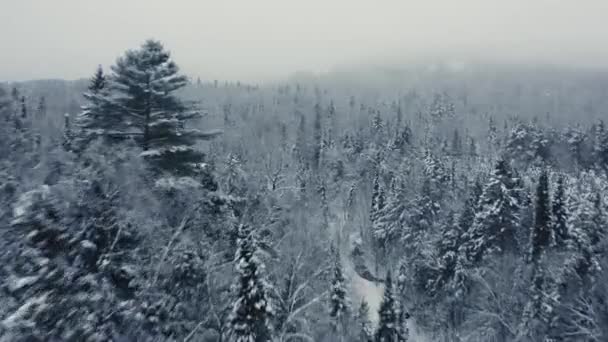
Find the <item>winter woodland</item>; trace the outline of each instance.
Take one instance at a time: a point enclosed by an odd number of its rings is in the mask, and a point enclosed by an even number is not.
[[[255,84],[202,79],[181,73],[175,57],[158,41],[150,40],[124,53],[112,66],[91,66],[91,79],[75,81],[49,80],[0,84],[0,341],[120,341],[327,342],[608,341],[608,121],[608,74],[567,68],[485,65],[418,64],[407,67],[346,69],[316,75],[300,73],[282,81]]]

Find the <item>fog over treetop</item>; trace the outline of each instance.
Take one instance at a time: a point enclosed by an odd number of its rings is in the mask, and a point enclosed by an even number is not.
[[[0,39],[4,53],[0,55],[0,80],[18,80],[48,78],[78,78],[87,76],[98,63],[109,65],[125,50],[150,37],[162,40],[173,53],[186,73],[206,78],[258,80],[285,76],[295,71],[306,70],[321,72],[343,65],[380,64],[404,64],[429,58],[453,61],[483,61],[517,63],[521,62],[580,66],[605,67],[608,59],[608,46],[604,43],[608,34],[608,25],[604,19],[608,9],[608,3],[599,0],[573,1],[540,0],[486,1],[478,0],[432,1],[363,1],[331,0],[288,1],[282,0],[237,1],[183,0],[171,2],[158,0],[110,0],[95,3],[73,0],[39,1],[6,1],[0,14]]]

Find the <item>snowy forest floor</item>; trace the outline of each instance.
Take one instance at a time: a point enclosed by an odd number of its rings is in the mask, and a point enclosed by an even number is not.
[[[373,275],[366,265],[372,264],[373,260],[363,260],[364,262],[355,262],[352,251],[356,240],[360,238],[359,233],[355,231],[344,231],[344,225],[339,222],[330,222],[330,228],[335,236],[336,245],[338,246],[345,272],[345,276],[350,286],[351,301],[353,308],[357,308],[363,299],[368,303],[370,311],[370,319],[376,327],[379,318],[378,311],[383,297],[384,287],[382,281],[374,281],[369,279],[381,279],[380,275]],[[430,341],[416,326],[412,317],[408,321],[409,336],[411,342],[425,342]],[[362,258],[371,254],[364,252]],[[348,239],[342,239],[345,235]]]

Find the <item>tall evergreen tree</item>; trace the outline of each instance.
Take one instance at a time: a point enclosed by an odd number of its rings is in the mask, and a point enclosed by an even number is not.
[[[296,133],[296,139],[295,144],[293,149],[294,157],[302,166],[308,164],[308,149],[307,147],[306,116],[301,113],[300,111],[296,110],[295,114],[298,119],[298,125]]]
[[[19,105],[21,96],[18,88],[17,87],[13,87],[10,94],[11,106],[11,111],[10,115],[12,116],[11,118],[15,123],[16,127],[18,125],[17,123],[19,116]]]
[[[328,122],[327,127],[326,137],[324,140],[324,147],[327,149],[335,147],[335,138],[334,136],[337,123],[336,122],[336,109],[332,100],[327,108],[327,118]]]
[[[200,117],[200,113],[178,99],[174,93],[188,83],[187,77],[179,74],[179,68],[160,42],[148,39],[139,50],[130,50],[117,60],[116,65],[112,67],[113,73],[109,87],[112,94],[112,107],[121,117],[124,129],[121,133],[136,136],[140,142],[144,151],[142,155],[160,170],[179,176],[193,176],[199,173],[199,167],[204,155],[194,147],[199,139],[211,137],[215,134],[204,133],[197,129],[188,128],[186,123],[191,120]]]
[[[401,232],[405,214],[406,206],[405,195],[405,191],[402,180],[397,176],[393,177],[392,184],[386,196],[385,203],[378,211],[372,214],[374,220],[372,233],[375,240],[384,245],[398,237]],[[378,200],[376,196],[376,199],[373,198],[374,202]]]
[[[427,246],[428,236],[432,232],[438,221],[440,207],[439,203],[433,200],[434,196],[432,190],[431,182],[428,177],[425,177],[420,192],[409,209],[408,216],[403,227],[403,233],[402,240],[411,248],[420,252]]]
[[[608,129],[606,129],[605,125],[603,120],[599,120],[595,125],[594,134],[593,148],[592,153],[593,160],[598,169],[608,172]]]
[[[379,169],[377,169],[374,176],[373,182],[373,186],[371,204],[370,221],[372,222],[372,226],[376,222],[377,222],[381,212],[384,208],[386,203],[385,202],[385,191],[383,185],[382,187],[382,182]]]
[[[502,158],[497,163],[480,199],[480,207],[473,224],[466,237],[466,253],[470,261],[480,261],[485,254],[495,251],[513,251],[518,249],[516,237],[519,226],[520,197],[518,183],[506,161]]]
[[[236,297],[229,320],[229,340],[236,342],[270,342],[272,338],[272,329],[270,321],[273,311],[269,299],[268,286],[263,278],[264,267],[262,262],[256,255],[258,248],[254,232],[246,225],[241,225],[238,230],[237,243],[238,247],[236,252],[235,263],[238,276]]]
[[[458,156],[462,154],[463,147],[462,146],[462,140],[459,133],[458,129],[455,129],[453,134],[451,146],[451,153],[456,156]]]
[[[601,268],[599,258],[598,248],[605,228],[601,226],[600,218],[601,214],[598,205],[599,194],[593,188],[588,179],[583,175],[577,182],[578,183],[570,192],[568,203],[568,209],[569,215],[567,220],[567,224],[569,235],[569,246],[572,251],[572,256],[568,262],[568,268],[574,271],[584,281],[589,281],[594,279],[595,275]]]
[[[552,223],[553,241],[556,246],[561,247],[565,246],[568,238],[567,223],[567,206],[565,194],[564,177],[560,175],[557,180],[556,188],[552,200]]]
[[[398,342],[398,319],[396,311],[396,302],[394,296],[392,280],[390,270],[387,274],[384,285],[384,292],[382,301],[379,310],[379,320],[377,329],[375,335],[375,342]]]
[[[0,87],[0,114],[2,114],[2,116],[7,116],[4,118],[8,120],[8,111],[10,107],[10,100],[7,99],[7,94],[4,88]]]
[[[470,229],[474,222],[475,216],[479,209],[479,203],[481,196],[483,192],[483,187],[478,177],[474,182],[471,188],[468,196],[464,203],[463,210],[458,219],[458,224],[462,232],[466,232]]]
[[[39,100],[38,106],[36,110],[36,115],[37,119],[41,119],[46,117],[47,113],[47,109],[46,100],[44,96],[41,96]]]
[[[70,119],[70,115],[68,113],[64,113],[64,123],[63,140],[62,145],[66,151],[71,151],[73,142],[74,136]]]
[[[395,299],[396,303],[396,307],[395,311],[397,316],[397,342],[407,342],[409,335],[409,331],[408,327],[407,322],[410,316],[405,304],[407,275],[406,274],[407,271],[406,266],[403,262],[401,262],[399,268],[396,284]]]
[[[563,134],[568,150],[572,156],[575,165],[574,166],[575,170],[578,167],[586,164],[585,151],[585,141],[587,138],[579,123],[578,125],[568,127]]]
[[[475,138],[471,137],[469,137],[468,155],[472,157],[477,156],[477,146]]]
[[[399,151],[402,153],[406,153],[406,148],[412,143],[411,138],[412,140],[412,133],[410,127],[406,124],[404,127],[398,126],[395,131],[394,136],[391,143],[391,148]]]
[[[88,89],[83,95],[87,103],[82,107],[82,111],[76,116],[74,124],[75,128],[74,139],[72,147],[78,151],[85,149],[91,141],[98,137],[103,136],[110,132],[119,128],[121,118],[111,107],[110,94],[107,85],[107,79],[100,64],[89,82]]]
[[[20,93],[18,88],[17,87],[13,87],[11,91],[11,96],[12,100],[15,104],[19,102],[20,98]]]
[[[454,215],[449,213],[446,221],[442,226],[439,239],[437,242],[437,254],[439,269],[439,277],[434,288],[437,289],[444,286],[453,276],[455,271],[458,255],[458,251],[461,244],[462,236],[461,227],[454,221]]]
[[[455,107],[451,99],[447,93],[436,93],[431,104],[429,108],[429,113],[432,119],[437,122],[441,121],[446,118],[453,117],[455,116]]]
[[[95,73],[90,80],[88,88],[89,92],[94,94],[98,93],[103,89],[105,88],[106,84],[106,77],[104,73],[103,69],[101,65],[99,65]]]
[[[424,170],[426,178],[428,181],[428,194],[434,206],[437,206],[437,210],[439,210],[439,202],[443,196],[445,185],[450,178],[445,167],[439,158],[435,157],[428,149],[423,160],[424,164]]]
[[[397,123],[396,121],[397,129],[399,129],[400,128],[403,120],[403,112],[401,102],[400,100],[396,107],[396,117]]]
[[[379,165],[377,167],[373,182],[373,188],[370,213],[371,233],[373,241],[377,248],[375,248],[375,269],[378,270],[380,259],[386,253],[386,244],[390,227],[388,226],[389,222],[383,220],[383,214],[386,209],[386,196],[380,175]]]
[[[321,105],[317,103],[314,108],[314,112],[315,116],[313,126],[313,156],[312,165],[314,170],[318,170],[322,160],[323,152],[322,129],[322,124]]]
[[[537,261],[541,254],[551,243],[551,218],[549,192],[549,178],[546,170],[543,170],[540,175],[536,191],[535,206],[534,224],[531,230],[531,249],[530,254],[533,261]]]
[[[357,312],[356,319],[358,325],[360,330],[358,335],[359,337],[358,342],[372,342],[373,332],[372,324],[369,317],[370,311],[368,303],[363,299],[361,303]]]
[[[15,259],[6,270],[10,273],[8,284],[16,284],[20,289],[13,289],[7,317],[14,332],[20,331],[22,339],[14,338],[10,340],[55,341],[102,341],[117,340],[125,328],[132,329],[135,282],[135,273],[132,265],[135,247],[141,246],[131,225],[120,221],[118,212],[119,194],[105,174],[93,170],[95,165],[78,171],[71,181],[60,185],[42,186],[20,196],[14,212],[14,219],[7,229],[12,230],[10,242],[15,253],[1,256]],[[64,192],[68,189],[74,194],[74,198],[65,198]],[[120,315],[120,320],[108,319],[109,315]]]
[[[371,125],[372,134],[377,138],[377,141],[380,141],[380,138],[382,138],[382,134],[384,129],[384,123],[381,114],[379,110],[372,110],[373,112],[372,120]]]
[[[323,227],[326,228],[329,226],[329,218],[330,212],[328,200],[327,195],[327,187],[325,181],[321,179],[318,182],[317,192],[318,192],[320,199],[320,203],[319,203],[322,211]]]
[[[28,115],[27,107],[26,103],[26,99],[25,96],[22,96],[21,99],[21,117],[22,119],[26,119]]]
[[[545,270],[546,266],[545,259],[545,254],[541,251],[539,256],[535,258],[532,267],[532,271],[530,288],[528,291],[528,301],[524,307],[522,323],[520,330],[520,334],[526,336],[534,341],[543,341],[549,332],[549,326],[551,318],[551,311],[553,311],[551,298],[547,295],[549,288],[549,280]]]
[[[350,315],[350,304],[348,300],[346,289],[345,279],[339,253],[334,250],[334,262],[333,277],[331,281],[330,300],[330,310],[329,314],[335,329],[340,334],[344,334],[346,326],[346,321]]]

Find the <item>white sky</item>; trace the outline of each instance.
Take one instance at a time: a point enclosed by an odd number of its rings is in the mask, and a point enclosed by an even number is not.
[[[137,47],[147,38],[159,39],[165,43],[184,72],[205,79],[251,79],[284,76],[298,70],[322,71],[338,65],[368,62],[396,61],[434,56],[457,59],[540,62],[608,67],[608,0],[286,0],[0,0],[0,81],[39,78],[72,78],[88,77],[98,64],[109,65],[126,49]]]

